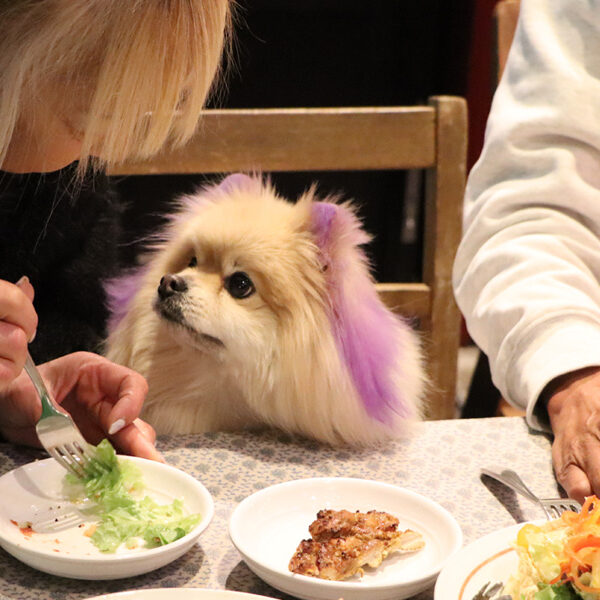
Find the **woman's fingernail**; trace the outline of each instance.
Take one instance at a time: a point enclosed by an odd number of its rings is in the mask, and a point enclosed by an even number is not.
[[[158,452],[154,446],[152,446],[154,456],[153,460],[157,460],[155,461],[160,462],[167,464],[167,462],[164,456],[159,452]]]
[[[119,419],[113,423],[110,427],[108,431],[109,435],[112,435],[120,431],[124,427],[126,423],[125,423],[124,419]]]

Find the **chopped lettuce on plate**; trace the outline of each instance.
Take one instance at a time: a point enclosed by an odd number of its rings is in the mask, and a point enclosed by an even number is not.
[[[96,459],[106,468],[98,469],[92,465],[86,468],[85,478],[79,478],[67,473],[65,477],[65,488],[70,500],[74,502],[92,501],[97,509],[100,519],[90,537],[92,542],[103,552],[110,553],[114,552],[123,544],[130,549],[143,545],[150,548],[170,543],[186,535],[198,524],[201,518],[199,514],[186,514],[183,503],[180,499],[175,499],[171,504],[160,505],[148,495],[143,495],[144,485],[141,470],[132,462],[119,460],[110,442],[105,439],[96,448]]]

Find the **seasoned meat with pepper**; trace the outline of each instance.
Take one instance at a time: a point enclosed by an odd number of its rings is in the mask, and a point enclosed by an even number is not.
[[[356,573],[363,574],[362,567],[366,565],[375,568],[392,552],[408,553],[417,551],[425,545],[420,534],[409,529],[402,531],[397,531],[399,520],[386,512],[370,511],[366,513],[346,511],[322,510],[317,513],[317,518],[309,527],[312,539],[302,540],[289,564],[289,570],[295,573],[333,580],[347,579]]]

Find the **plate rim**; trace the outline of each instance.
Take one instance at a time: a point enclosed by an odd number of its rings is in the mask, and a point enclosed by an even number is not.
[[[329,588],[355,590],[363,589],[367,591],[384,591],[401,587],[415,586],[435,578],[441,571],[448,560],[462,548],[464,539],[462,529],[452,513],[430,498],[412,490],[390,483],[371,479],[348,477],[308,477],[306,478],[294,479],[274,484],[258,490],[244,498],[234,509],[228,520],[228,530],[230,538],[234,546],[246,561],[246,556],[261,568],[279,577],[284,577],[291,581],[296,581],[308,587]],[[441,562],[440,566],[435,568],[416,578],[401,582],[370,583],[362,588],[357,587],[356,582],[328,580],[275,570],[243,551],[236,541],[232,532],[232,524],[244,503],[267,493],[276,488],[291,487],[312,482],[336,482],[365,484],[374,487],[382,487],[418,499],[433,508],[444,516],[454,532],[455,542],[451,551]]]
[[[163,468],[175,471],[185,479],[189,480],[196,486],[207,503],[208,511],[202,517],[202,521],[191,531],[180,539],[165,545],[147,549],[142,552],[117,554],[118,553],[103,554],[91,556],[86,555],[76,556],[71,556],[54,553],[49,550],[23,546],[16,543],[2,535],[0,530],[0,545],[7,544],[19,550],[25,550],[27,554],[46,559],[50,558],[57,564],[109,563],[116,561],[121,562],[125,561],[134,562],[143,558],[151,558],[155,555],[163,553],[167,549],[173,551],[190,542],[193,537],[199,537],[211,523],[214,517],[215,509],[214,499],[202,482],[175,466],[144,458],[119,454],[118,458],[146,464],[158,465],[158,469]],[[0,480],[4,477],[26,468],[46,464],[56,463],[55,458],[49,457],[24,464],[1,475]]]
[[[134,594],[154,595],[159,596],[158,592],[164,592],[170,594],[174,592],[177,596],[181,592],[185,592],[180,596],[184,596],[189,592],[194,592],[193,596],[206,594],[228,597],[232,595],[239,596],[241,600],[247,599],[250,600],[254,599],[258,600],[262,599],[273,600],[268,597],[254,594],[253,593],[236,590],[190,587],[186,587],[168,588],[163,587],[159,588],[141,588],[134,590],[127,590],[97,595],[83,600],[105,600],[103,599],[126,600],[130,597],[135,597]]]
[[[461,575],[459,589],[450,589],[451,595],[458,591],[457,600],[461,600],[460,592],[466,585],[474,573],[497,556],[503,550],[512,550],[510,541],[511,537],[515,538],[518,531],[527,524],[539,524],[545,522],[544,520],[533,520],[517,523],[496,529],[475,539],[458,551],[444,566],[437,579],[434,590],[434,600],[445,600],[444,592],[448,591],[448,584],[445,580],[450,578],[449,574],[453,568],[462,570],[461,568],[465,563],[461,559],[461,555],[474,551],[480,546],[489,546],[491,541],[494,545],[482,556],[476,566],[469,562],[468,573]]]

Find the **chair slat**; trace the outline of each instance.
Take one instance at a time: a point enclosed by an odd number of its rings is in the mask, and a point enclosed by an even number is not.
[[[381,299],[393,312],[403,315],[420,319],[427,318],[431,309],[431,291],[429,285],[422,283],[377,283],[376,288]]]
[[[432,390],[428,413],[428,417],[433,419],[450,418],[455,415],[455,397],[457,374],[458,351],[460,340],[460,313],[455,301],[452,286],[452,273],[454,258],[461,237],[463,196],[466,177],[467,127],[466,102],[460,98],[439,96],[431,99],[430,103],[435,106],[438,115],[437,126],[437,168],[428,171],[426,185],[423,272],[423,281],[431,287],[432,301],[429,318],[421,323],[427,337],[428,360],[430,376],[437,386],[437,390]]]
[[[240,171],[263,171],[360,170],[414,168],[425,168],[435,165],[435,110],[427,106],[414,107],[371,107],[351,108],[213,110],[205,111],[198,134],[182,148],[160,154],[149,161],[135,162],[113,167],[109,170],[110,175],[208,173]]]

